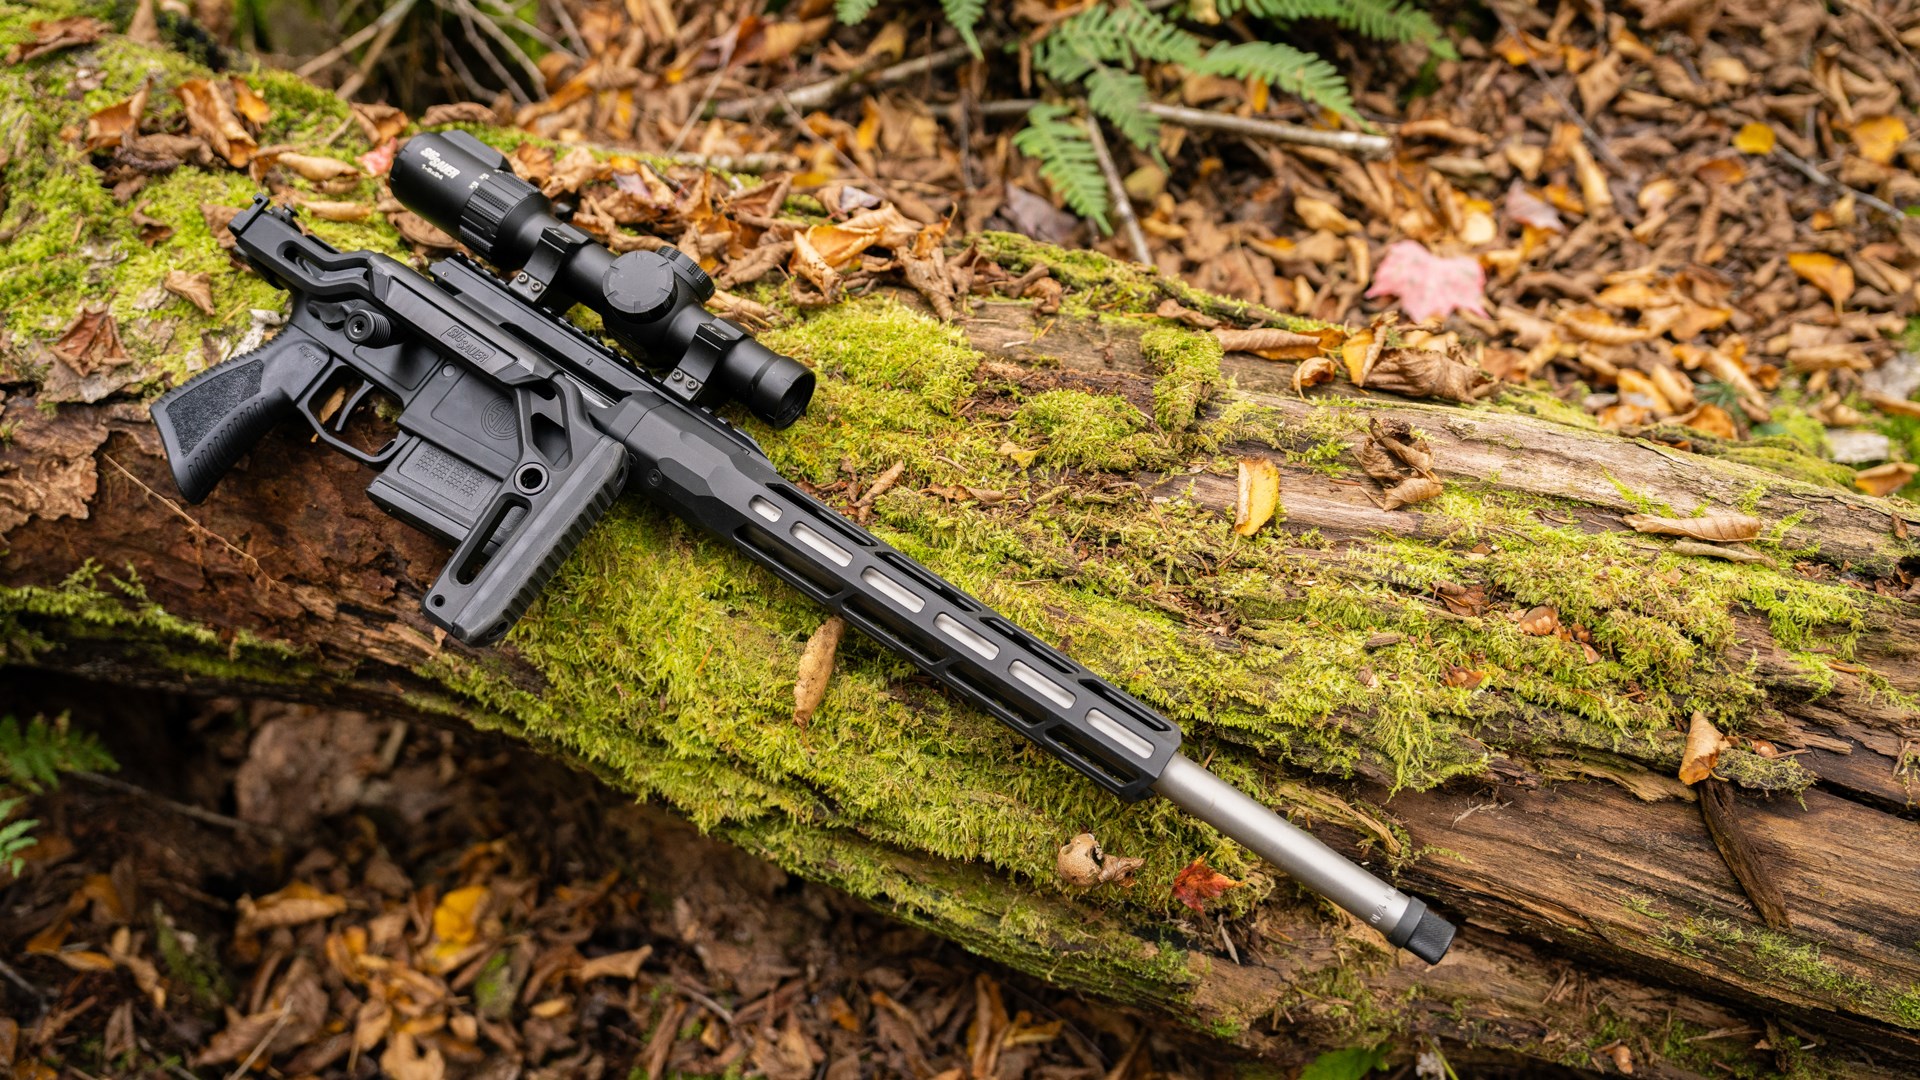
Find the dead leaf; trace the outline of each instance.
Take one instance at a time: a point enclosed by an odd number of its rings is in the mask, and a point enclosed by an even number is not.
[[[794,247],[788,268],[790,272],[810,282],[825,296],[831,300],[837,295],[840,276],[828,261],[814,246],[809,235],[814,230],[810,229],[794,235]]]
[[[1889,165],[1909,133],[1905,123],[1896,116],[1878,116],[1860,120],[1855,123],[1851,132],[1860,156],[1876,164]]]
[[[1323,355],[1317,355],[1301,361],[1294,371],[1292,382],[1296,393],[1304,394],[1306,388],[1330,382],[1334,379],[1339,369],[1338,365],[1330,358]]]
[[[150,91],[150,84],[143,82],[140,89],[131,97],[92,114],[87,121],[85,131],[85,144],[90,151],[98,151],[120,146],[126,136],[136,134],[145,111]]]
[[[167,271],[162,283],[166,291],[187,300],[206,315],[213,316],[215,312],[211,295],[211,275],[208,271],[190,272],[175,269]]]
[[[1416,476],[1407,478],[1386,491],[1382,501],[1382,509],[1390,511],[1431,499],[1443,493],[1443,486],[1439,481],[1426,477]]]
[[[385,214],[386,220],[409,242],[423,248],[433,250],[452,250],[458,246],[457,240],[419,216],[407,211],[393,211]]]
[[[1498,386],[1493,377],[1465,359],[1464,351],[1456,346],[1445,352],[1401,347],[1384,349],[1366,373],[1364,385],[1369,389],[1378,389],[1413,397],[1432,397],[1468,403],[1490,394]]]
[[[1443,684],[1451,688],[1474,690],[1486,680],[1486,672],[1455,665],[1449,667],[1443,679]]]
[[[1691,518],[1675,518],[1635,513],[1623,516],[1623,521],[1634,530],[1645,534],[1678,536],[1716,543],[1732,543],[1757,539],[1763,524],[1758,518],[1742,514],[1728,513],[1713,513]]]
[[[1547,636],[1556,633],[1559,628],[1559,622],[1556,609],[1545,605],[1533,607],[1519,618],[1516,625],[1521,632],[1533,636]]]
[[[385,176],[389,174],[398,148],[398,139],[389,139],[356,158],[356,162],[360,169],[370,176]]]
[[[1089,888],[1102,884],[1117,882],[1124,887],[1132,887],[1134,874],[1146,861],[1141,858],[1112,856],[1105,853],[1092,833],[1080,833],[1059,848],[1056,854],[1056,872],[1067,884],[1080,888]]]
[[[1265,458],[1241,459],[1238,464],[1238,487],[1235,522],[1233,530],[1238,535],[1251,536],[1270,520],[1279,504],[1280,477],[1275,463]]]
[[[1398,297],[1407,317],[1418,324],[1441,318],[1456,310],[1487,316],[1484,293],[1485,273],[1476,259],[1466,256],[1436,257],[1417,241],[1402,240],[1388,247],[1373,275],[1373,284],[1364,295],[1368,298]]]
[[[1920,466],[1907,462],[1890,462],[1856,472],[1853,479],[1854,485],[1868,494],[1882,497],[1890,495],[1904,487],[1920,470]]]
[[[1216,898],[1228,889],[1241,886],[1243,882],[1230,878],[1211,869],[1203,857],[1197,857],[1177,874],[1172,886],[1173,897],[1196,913],[1204,914],[1206,902]]]
[[[358,177],[358,171],[352,164],[334,158],[293,152],[283,152],[274,157],[274,163],[286,167],[309,181],[319,182],[345,177]]]
[[[1302,333],[1279,328],[1269,328],[1245,330],[1220,328],[1210,331],[1224,350],[1249,352],[1271,360],[1304,359],[1318,355],[1325,346],[1325,339],[1318,334]]]
[[[467,101],[437,104],[429,107],[419,119],[419,125],[424,128],[460,123],[477,124],[492,124],[498,121],[491,107],[475,102]]]
[[[1758,156],[1770,154],[1775,147],[1777,136],[1773,128],[1769,124],[1758,122],[1750,122],[1741,127],[1732,140],[1732,145],[1744,154]]]
[[[833,667],[836,650],[846,627],[845,621],[838,616],[832,616],[823,622],[809,638],[801,657],[794,692],[795,703],[794,721],[804,727],[824,699]]]
[[[300,207],[309,216],[323,220],[341,222],[348,222],[364,220],[372,214],[374,208],[366,204],[343,201],[334,201],[302,198],[299,202]]]
[[[1686,742],[1678,772],[1679,779],[1690,786],[1710,776],[1721,751],[1733,745],[1706,717],[1703,712],[1696,711],[1692,715]]]
[[[1506,194],[1504,207],[1508,216],[1518,223],[1548,232],[1565,233],[1565,225],[1556,209],[1544,200],[1528,191],[1518,179],[1510,184]]]
[[[615,977],[631,981],[637,977],[641,967],[653,952],[652,945],[647,945],[636,949],[604,955],[587,960],[573,973],[581,983],[604,977]]]
[[[83,308],[73,322],[48,349],[77,373],[84,378],[106,369],[130,362],[131,357],[124,351],[115,322],[106,306]]]
[[[205,79],[190,79],[175,87],[175,94],[182,102],[190,130],[207,142],[214,152],[236,168],[246,167],[258,149],[257,143],[235,114],[221,91],[220,85]]]
[[[24,63],[61,50],[94,43],[113,28],[108,22],[91,16],[74,16],[62,19],[35,21],[29,28],[33,36],[27,41],[15,44],[6,55],[6,63],[10,65]]]
[[[235,931],[236,937],[245,937],[261,930],[302,924],[329,918],[342,913],[347,909],[346,897],[325,893],[302,882],[295,882],[256,901],[252,896],[242,896],[236,905],[240,915]]]
[[[423,1052],[410,1033],[402,1029],[391,1037],[379,1061],[381,1073],[390,1080],[444,1080],[446,1070],[444,1058],[438,1048],[428,1045]]]
[[[1853,270],[1848,264],[1828,254],[1820,252],[1790,253],[1787,257],[1788,263],[1795,273],[1829,296],[1836,306],[1844,305],[1854,291],[1855,281]]]
[[[229,85],[235,95],[235,107],[240,115],[257,127],[266,123],[272,116],[272,110],[268,103],[244,81],[238,77],[229,77]]]
[[[391,105],[354,102],[350,106],[353,118],[357,123],[370,145],[377,146],[394,139],[404,132],[408,124],[408,118],[404,112]]]
[[[1309,230],[1324,230],[1341,236],[1360,231],[1361,226],[1343,213],[1333,204],[1323,200],[1306,196],[1297,196],[1294,201],[1293,206],[1296,214]]]

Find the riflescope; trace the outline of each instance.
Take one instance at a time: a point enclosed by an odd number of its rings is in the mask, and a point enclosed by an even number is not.
[[[390,186],[401,202],[496,266],[514,271],[509,288],[526,299],[557,312],[580,302],[600,315],[608,333],[652,366],[672,368],[661,380],[668,392],[693,404],[715,407],[731,397],[774,427],[787,427],[805,411],[816,382],[809,368],[760,344],[740,327],[701,306],[713,295],[714,283],[692,258],[670,246],[618,256],[554,214],[553,205],[539,189],[514,174],[506,157],[462,130],[415,135],[404,144],[391,167]]]

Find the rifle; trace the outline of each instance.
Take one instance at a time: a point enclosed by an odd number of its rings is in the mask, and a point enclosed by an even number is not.
[[[516,268],[506,280],[463,255],[433,263],[430,279],[377,252],[342,253],[301,231],[292,213],[259,198],[230,224],[238,252],[265,278],[293,294],[288,324],[263,346],[204,371],[156,400],[151,410],[181,493],[197,504],[267,430],[296,414],[321,440],[377,471],[367,493],[380,508],[453,546],[453,554],[421,601],[427,618],[463,642],[482,646],[503,636],[612,501],[631,486],[720,538],[1113,794],[1130,801],[1160,793],[1432,964],[1447,952],[1455,927],[1179,753],[1181,733],[1171,721],[854,524],[779,475],[755,441],[713,412],[731,398],[777,429],[803,414],[815,384],[812,372],[703,308],[714,285],[693,261],[672,247],[617,256],[556,216],[544,195],[512,173],[505,157],[463,132],[416,135],[397,155],[389,181],[397,198],[498,267]],[[398,403],[397,432],[377,447],[349,434],[373,390]],[[608,334],[639,357],[669,369],[664,377],[629,361],[563,317],[577,300],[598,313]]]

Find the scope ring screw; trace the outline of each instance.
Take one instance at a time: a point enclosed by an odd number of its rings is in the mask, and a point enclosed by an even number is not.
[[[524,494],[535,494],[544,488],[548,481],[548,475],[545,469],[536,464],[528,464],[519,469],[515,475],[515,486]]]
[[[663,482],[663,477],[658,469],[653,469],[648,472],[646,479],[647,484],[651,487],[659,487]]]

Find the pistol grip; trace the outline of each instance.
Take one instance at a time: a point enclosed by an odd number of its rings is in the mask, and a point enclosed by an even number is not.
[[[232,466],[280,420],[296,411],[295,404],[305,387],[323,372],[330,357],[327,350],[291,326],[275,338],[248,353],[200,373],[153,402],[150,409],[180,492],[191,503],[200,503]]]
[[[627,450],[615,439],[599,439],[578,463],[554,479],[555,487],[534,497],[510,495],[505,488],[463,541],[422,603],[429,619],[466,644],[483,645],[499,639],[517,621],[551,577],[623,489],[627,465]],[[468,575],[465,568],[480,561],[493,534],[516,506],[526,510],[504,540],[476,573]]]

